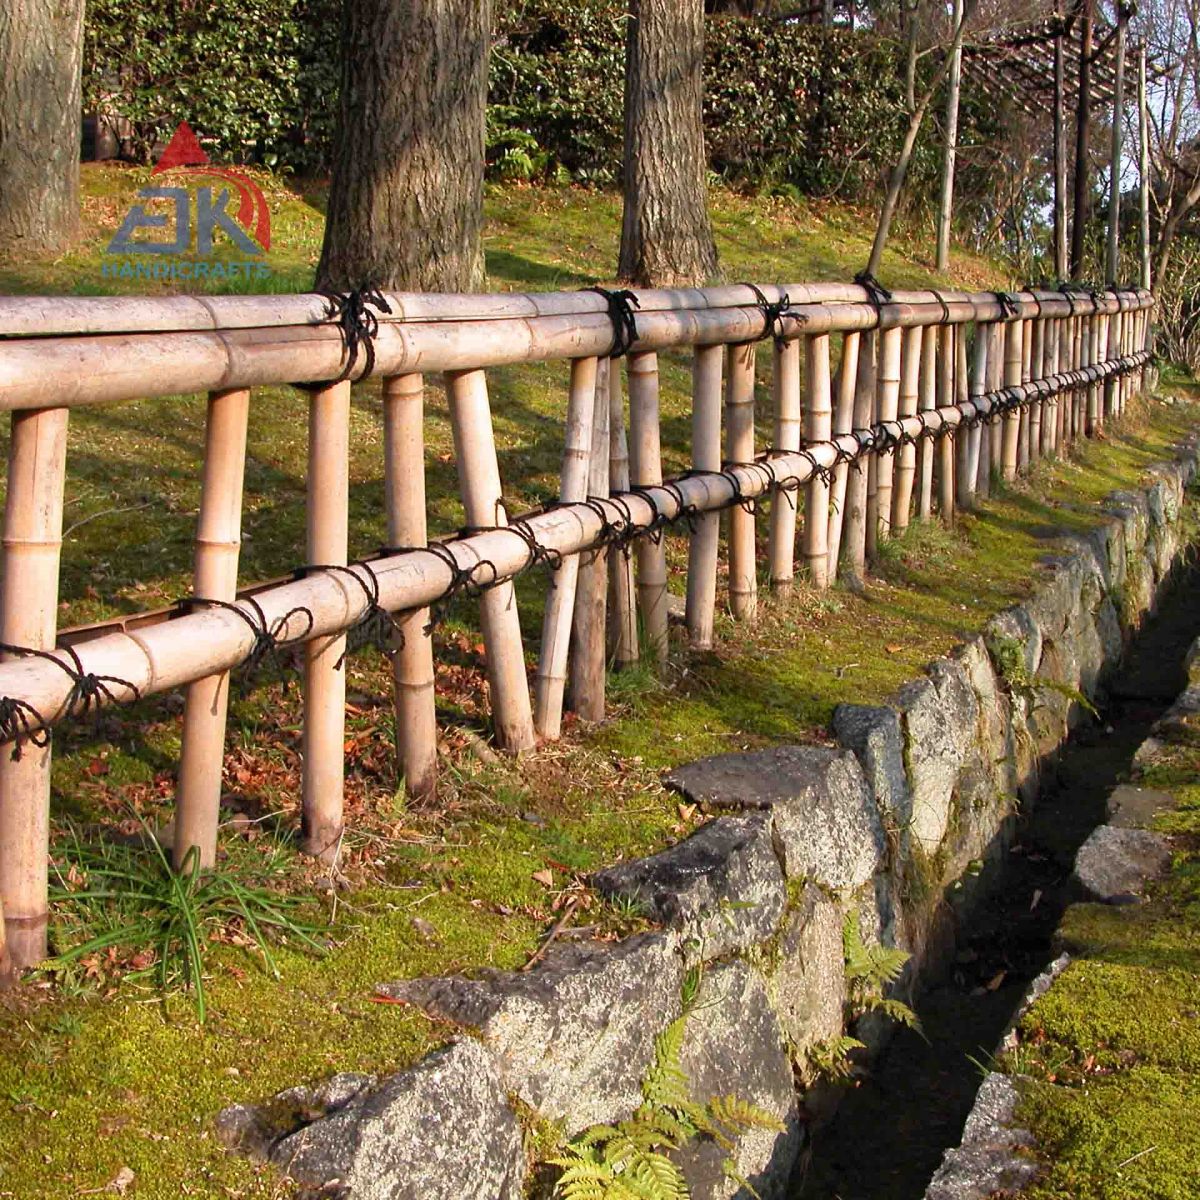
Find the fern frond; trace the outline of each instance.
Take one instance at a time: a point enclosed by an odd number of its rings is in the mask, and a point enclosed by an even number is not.
[[[629,1173],[628,1182],[635,1185],[644,1192],[648,1200],[689,1200],[689,1191],[686,1180],[678,1166],[667,1157],[656,1154],[647,1156],[636,1163]]]
[[[771,1114],[749,1101],[733,1095],[715,1097],[709,1101],[708,1110],[713,1119],[722,1125],[736,1136],[751,1129],[760,1129],[784,1132],[785,1125]]]
[[[921,1030],[921,1023],[919,1017],[907,1004],[895,999],[880,999],[873,1007],[883,1012],[893,1020],[917,1031]]]
[[[649,1104],[658,1108],[675,1107],[686,1101],[689,1089],[688,1082],[681,1065],[681,1057],[687,1022],[688,1013],[684,1013],[661,1032],[655,1040],[655,1061],[643,1082],[643,1095]]]

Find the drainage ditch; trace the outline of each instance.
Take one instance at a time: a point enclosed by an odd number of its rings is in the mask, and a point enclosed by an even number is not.
[[[845,1097],[832,1121],[815,1135],[810,1162],[793,1191],[793,1200],[920,1200],[946,1148],[957,1145],[986,1064],[1029,985],[1053,957],[1053,938],[1064,909],[1075,898],[1070,877],[1076,851],[1092,830],[1106,819],[1106,798],[1113,787],[1128,778],[1133,755],[1153,724],[1186,684],[1183,659],[1190,642],[1200,633],[1200,567],[1179,573],[1108,682],[1100,720],[1079,729],[1043,773],[1040,798],[1020,827],[986,900],[977,904],[970,925],[960,930],[953,966],[915,1003],[925,1037],[901,1028],[867,1079]]]

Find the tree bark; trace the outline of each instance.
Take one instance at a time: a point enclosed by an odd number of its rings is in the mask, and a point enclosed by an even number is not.
[[[77,233],[79,217],[79,170],[81,139],[81,75],[83,0],[0,0],[0,256],[19,257],[62,249]]]
[[[324,243],[317,275],[317,287],[340,290],[363,286],[420,291],[468,291],[480,289],[484,275],[481,242],[488,54],[490,49],[491,0],[394,0],[380,5],[369,0],[344,0],[341,101]]]
[[[1074,209],[1070,255],[1070,273],[1072,279],[1078,280],[1082,275],[1089,207],[1089,190],[1090,174],[1089,163],[1091,107],[1091,71],[1093,48],[1093,0],[1084,0],[1081,7],[1082,19],[1077,106],[1074,193]]]
[[[707,208],[706,164],[702,120],[704,14],[702,0],[631,0],[626,49],[624,185],[624,210],[619,269],[619,277],[640,286],[669,286],[702,284],[712,279],[718,272],[717,255]]]

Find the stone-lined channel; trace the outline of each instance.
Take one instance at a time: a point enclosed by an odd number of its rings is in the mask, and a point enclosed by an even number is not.
[[[920,1200],[945,1148],[957,1144],[982,1076],[977,1063],[986,1063],[1028,986],[1052,958],[1053,936],[1066,905],[1072,901],[1071,874],[1075,853],[1094,827],[1105,820],[1105,802],[1110,789],[1127,777],[1134,752],[1186,682],[1183,661],[1188,645],[1200,632],[1200,566],[1180,571],[1108,682],[1100,721],[1080,728],[1043,772],[1040,799],[1023,821],[988,894],[960,935],[950,974],[926,989],[915,1004],[927,1039],[902,1029],[875,1065],[872,1075],[842,1101],[832,1122],[815,1135],[811,1157],[796,1177],[793,1200]]]

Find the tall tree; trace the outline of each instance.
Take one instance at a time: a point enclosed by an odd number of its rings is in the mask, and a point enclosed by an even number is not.
[[[324,241],[317,277],[318,287],[341,290],[367,285],[401,290],[460,291],[478,289],[483,281],[482,232],[487,72],[491,30],[491,0],[344,0],[340,109]]]
[[[702,119],[704,22],[703,0],[631,0],[627,36],[627,63],[625,91],[624,206],[619,272],[621,278],[639,285],[679,286],[705,283],[718,272],[718,260],[707,208],[707,170]]]
[[[0,255],[16,256],[59,250],[76,233],[79,217],[79,172],[81,129],[81,75],[83,0],[0,0]]]

